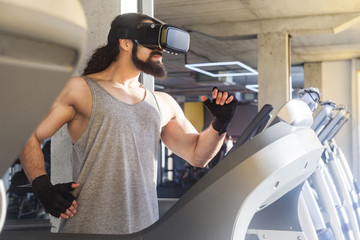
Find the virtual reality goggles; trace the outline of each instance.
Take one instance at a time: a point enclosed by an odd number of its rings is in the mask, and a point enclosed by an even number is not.
[[[184,53],[188,52],[190,41],[190,37],[189,33],[176,27],[167,24],[155,23],[141,23],[135,28],[122,28],[118,30],[118,38],[127,39],[131,39],[136,41],[136,43],[140,44],[145,47],[152,49],[160,48],[167,52],[175,54]]]

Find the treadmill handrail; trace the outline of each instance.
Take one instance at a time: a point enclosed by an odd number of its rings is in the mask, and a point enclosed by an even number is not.
[[[261,109],[256,115],[244,131],[233,147],[230,150],[227,154],[231,153],[233,151],[242,145],[249,140],[255,135],[262,131],[265,127],[268,121],[270,120],[269,115],[272,110],[273,110],[273,106],[269,104],[265,104]]]

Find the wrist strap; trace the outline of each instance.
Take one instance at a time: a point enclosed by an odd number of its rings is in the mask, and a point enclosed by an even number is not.
[[[38,196],[40,195],[50,187],[52,186],[52,185],[48,176],[48,175],[45,174],[38,177],[33,180],[32,185],[33,190],[36,196]]]
[[[227,132],[227,131],[229,127],[229,123],[225,123],[221,122],[218,118],[216,118],[212,121],[212,125],[215,130],[219,132],[219,136],[224,133]]]

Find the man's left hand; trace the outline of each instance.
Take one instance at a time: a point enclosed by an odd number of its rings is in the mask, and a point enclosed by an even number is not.
[[[214,116],[215,118],[212,123],[213,128],[218,131],[220,135],[228,130],[230,123],[234,115],[238,102],[234,95],[230,94],[227,92],[220,91],[217,87],[214,87],[212,91],[212,96],[213,100],[211,101],[206,97],[202,95],[201,99],[203,103]]]

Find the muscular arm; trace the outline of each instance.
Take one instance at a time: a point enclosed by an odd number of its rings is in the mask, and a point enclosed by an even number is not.
[[[166,146],[178,155],[189,162],[193,166],[201,167],[205,167],[210,160],[214,157],[219,150],[225,137],[225,133],[219,136],[218,132],[214,130],[211,126],[205,130],[200,133],[198,133],[188,120],[181,116],[177,116],[170,121],[164,128],[162,132],[162,139]]]
[[[167,112],[162,114],[169,117],[165,122],[161,136],[163,141],[167,147],[194,166],[204,167],[214,157],[221,147],[225,137],[225,133],[221,134],[212,127],[212,125],[205,130],[199,133],[185,117],[180,107],[172,97],[161,93],[161,102],[165,100],[166,104],[162,104],[162,110]],[[221,101],[223,105],[226,101]]]
[[[47,114],[38,127],[35,131],[30,137],[20,155],[21,164],[31,183],[36,177],[46,174],[44,161],[44,157],[41,148],[41,144],[43,140],[51,136],[58,130],[67,122],[71,119],[74,113],[71,109],[66,109],[66,107],[59,106],[58,107],[59,103],[55,103],[48,114]],[[60,119],[55,117],[59,115],[63,115]]]
[[[39,176],[46,174],[44,161],[44,157],[42,153],[41,146],[41,141],[37,138],[35,134],[33,133],[29,139],[21,153],[20,158],[22,166],[31,184],[33,180]]]
[[[56,217],[67,218],[71,217],[76,213],[77,203],[70,191],[80,186],[80,184],[70,183],[52,185],[49,178],[46,175],[44,157],[41,148],[41,142],[45,139],[51,136],[65,124],[68,123],[68,128],[79,129],[81,130],[72,131],[71,135],[73,140],[78,138],[82,130],[81,126],[84,128],[86,122],[91,108],[89,105],[88,89],[85,82],[80,77],[74,77],[68,82],[55,101],[47,115],[44,118],[29,139],[20,155],[21,164],[33,187],[34,192],[39,198],[46,210],[52,215]],[[88,106],[87,108],[83,106]]]
[[[74,109],[73,104],[74,99],[71,95],[74,87],[74,80],[70,80],[61,92],[55,101],[50,110],[30,137],[23,149],[20,155],[21,164],[28,177],[31,182],[39,176],[46,174],[44,161],[44,157],[41,148],[41,144],[43,140],[53,135],[57,131],[65,124],[72,120],[76,113]]]

